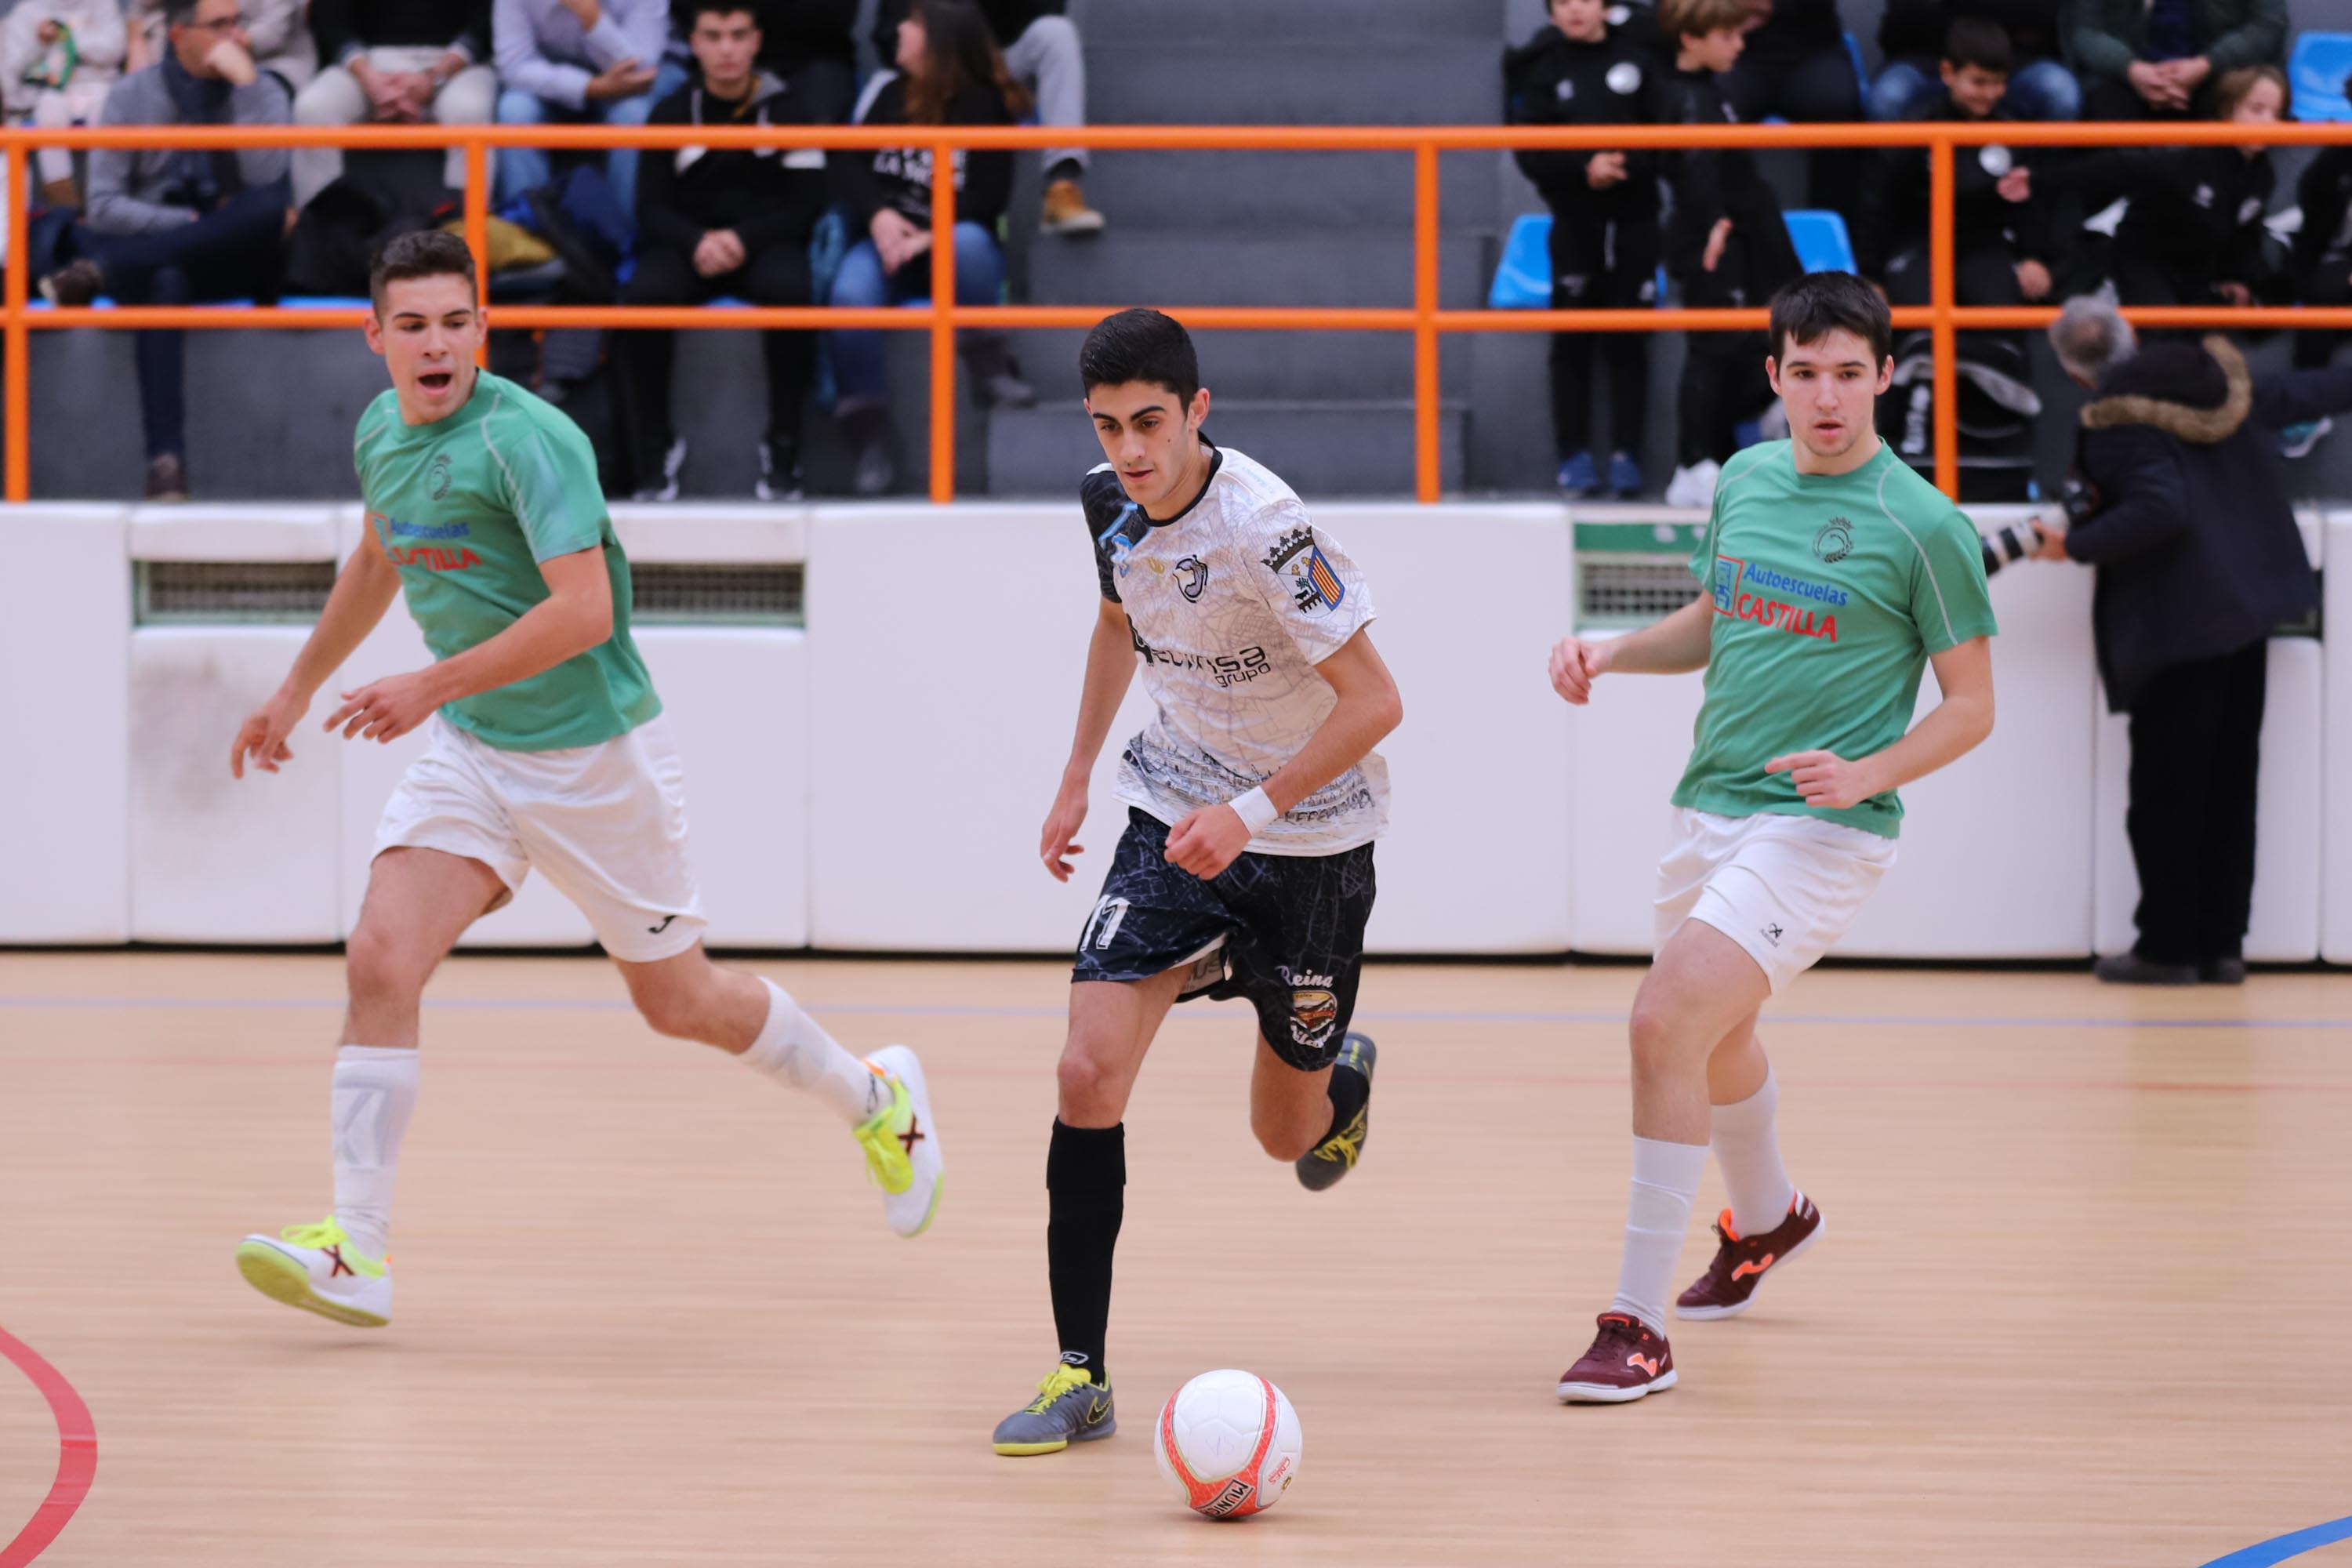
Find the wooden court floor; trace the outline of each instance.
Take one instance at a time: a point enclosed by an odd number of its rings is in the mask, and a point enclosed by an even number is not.
[[[2352,1511],[2352,976],[2263,975],[2242,992],[2123,994],[2075,976],[1834,970],[1800,981],[1769,1017],[1792,1174],[1822,1205],[1831,1236],[1739,1321],[1677,1329],[1681,1387],[1629,1408],[1562,1408],[1551,1390],[1612,1288],[1627,1163],[1622,1020],[1636,969],[1374,964],[1360,1020],[1383,1048],[1367,1162],[1336,1192],[1310,1196],[1255,1149],[1245,1121],[1248,1023],[1234,1007],[1180,1009],[1147,1069],[1129,1125],[1131,1177],[1109,1355],[1125,1425],[1113,1440],[1047,1459],[999,1460],[986,1437],[1051,1363],[1042,1173],[1066,972],[1055,963],[762,963],[856,1048],[905,1039],[926,1053],[950,1174],[938,1226],[911,1244],[887,1235],[851,1142],[813,1106],[707,1052],[645,1032],[610,971],[592,959],[455,959],[428,999],[423,1096],[401,1169],[395,1324],[370,1333],[287,1311],[247,1289],[230,1257],[240,1233],[316,1218],[329,1207],[325,1098],[341,972],[331,957],[0,954],[0,1323],[68,1376],[95,1414],[97,1484],[41,1566],[163,1564],[2126,1564],[2180,1568]],[[1277,1510],[1237,1526],[1196,1521],[1162,1492],[1147,1438],[1159,1402],[1186,1375],[1230,1363],[1272,1376],[1297,1403],[1307,1436],[1301,1480]],[[35,1511],[58,1462],[48,1407],[0,1363],[0,1542]],[[1712,1238],[1696,1225],[1683,1268],[1695,1275]],[[2352,1542],[2297,1561],[2352,1562]]]

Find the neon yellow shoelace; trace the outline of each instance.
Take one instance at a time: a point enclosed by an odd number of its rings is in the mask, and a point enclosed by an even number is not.
[[[1028,1409],[1027,1414],[1043,1415],[1058,1399],[1073,1389],[1087,1385],[1091,1383],[1091,1373],[1087,1370],[1062,1363],[1039,1384],[1040,1396]]]
[[[312,1249],[322,1249],[331,1247],[349,1245],[350,1238],[337,1221],[331,1217],[315,1224],[289,1226],[280,1232],[281,1239],[292,1245]]]
[[[892,1102],[866,1122],[855,1129],[855,1135],[865,1150],[869,1178],[889,1194],[902,1194],[914,1184],[911,1160],[892,1128],[901,1112],[908,1109],[908,1098],[904,1085],[891,1079]]]

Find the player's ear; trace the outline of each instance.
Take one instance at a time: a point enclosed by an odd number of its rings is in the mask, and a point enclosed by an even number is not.
[[[1874,395],[1884,395],[1890,389],[1894,367],[1894,361],[1891,353],[1884,357],[1877,375]]]
[[[383,325],[379,310],[373,305],[363,320],[363,334],[372,352],[379,356],[384,353],[383,334]]]
[[[1776,395],[1780,393],[1777,356],[1768,355],[1767,363],[1768,381]]]
[[[1211,397],[1208,388],[1202,387],[1196,390],[1187,412],[1187,423],[1191,433],[1197,434],[1204,423],[1209,411]]]

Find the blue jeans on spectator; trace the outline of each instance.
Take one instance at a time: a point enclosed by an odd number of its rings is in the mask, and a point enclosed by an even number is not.
[[[2033,58],[2011,73],[2004,102],[2018,119],[2032,121],[2074,121],[2081,115],[2083,90],[2071,71],[2055,58]],[[1887,65],[1871,87],[1866,108],[1870,120],[1882,122],[1899,121],[1924,114],[1941,102],[1944,92],[1937,60],[1904,58]]]
[[[829,301],[830,305],[877,309],[929,294],[931,274],[929,253],[916,257],[894,274],[886,271],[875,243],[868,237],[849,247],[835,277]],[[830,336],[838,400],[854,405],[879,404],[887,395],[882,331],[875,330],[835,330]],[[1004,278],[1004,263],[994,235],[977,224],[959,222],[954,230],[957,304],[997,304]]]
[[[625,99],[589,101],[577,111],[513,88],[502,88],[497,100],[496,119],[500,124],[600,123],[614,126],[643,126],[655,105],[687,81],[687,72],[677,62],[665,58],[651,90]],[[552,177],[551,156],[545,148],[509,147],[497,150],[494,185],[497,205],[502,206],[549,183]],[[635,187],[639,153],[637,149],[615,149],[607,153],[607,178],[624,212],[635,218]]]
[[[107,293],[122,305],[177,306],[253,295],[274,296],[278,283],[290,195],[288,183],[282,180],[248,189],[181,226],[133,235],[110,236],[80,229],[77,242],[103,269]],[[146,458],[184,455],[184,331],[151,329],[133,333]]]

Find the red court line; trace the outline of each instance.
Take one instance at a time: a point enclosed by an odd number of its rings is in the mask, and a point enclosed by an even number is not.
[[[97,1464],[97,1442],[92,1417],[86,1404],[64,1375],[25,1343],[0,1329],[0,1352],[29,1380],[48,1403],[58,1432],[59,1457],[58,1471],[47,1493],[29,1521],[0,1552],[0,1568],[20,1568],[33,1562],[65,1530],[90,1489]]]

